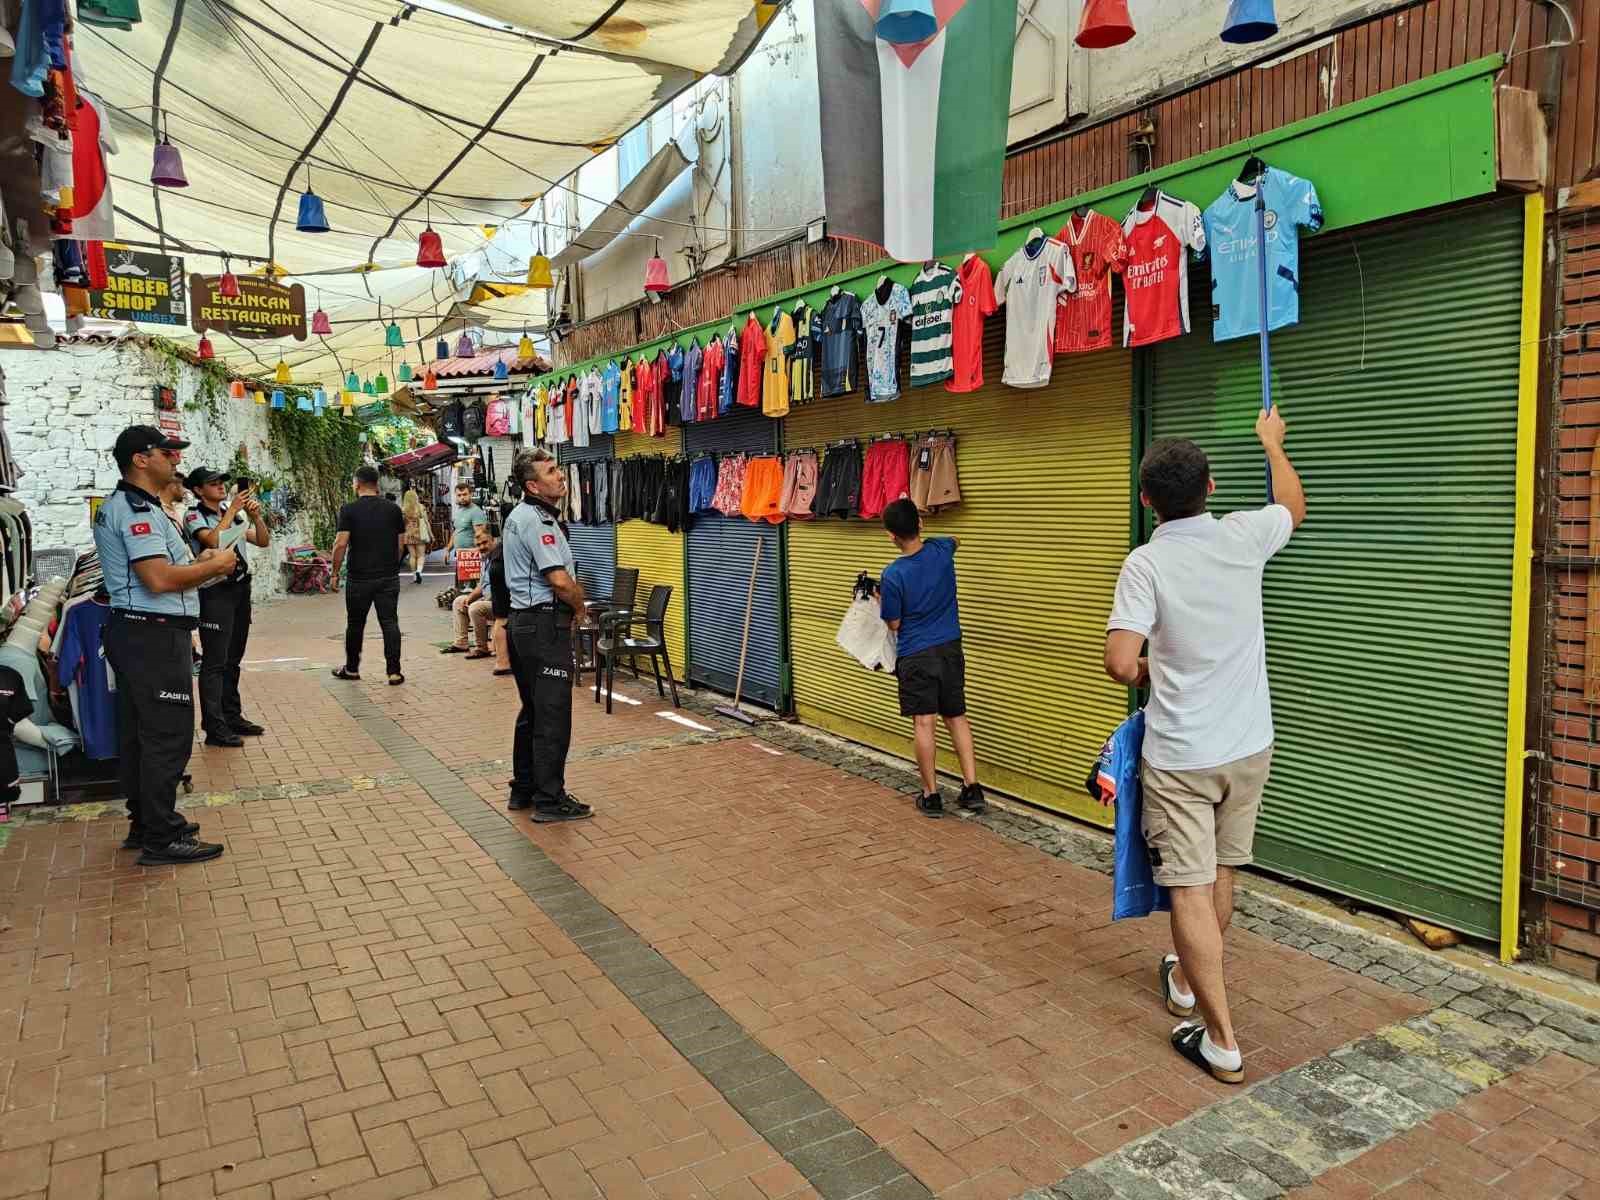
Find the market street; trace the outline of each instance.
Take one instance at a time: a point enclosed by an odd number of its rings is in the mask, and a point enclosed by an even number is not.
[[[407,685],[335,682],[341,599],[293,597],[260,613],[244,685],[246,706],[270,731],[241,750],[197,748],[187,810],[228,852],[202,867],[140,869],[122,849],[122,805],[15,814],[0,852],[0,1011],[0,1196],[129,1198],[672,1197],[763,1198],[1101,1196],[1600,1196],[1600,1028],[1412,951],[1385,951],[1323,926],[1324,945],[1245,896],[1227,962],[1252,1088],[1228,1089],[1174,1055],[1154,981],[1165,921],[1109,923],[1109,879],[1016,838],[1051,842],[1047,828],[997,811],[984,821],[917,819],[908,796],[859,772],[889,772],[778,726],[751,731],[689,709],[676,714],[636,684],[611,718],[579,692],[571,780],[593,821],[538,827],[502,808],[515,689],[481,663],[436,653],[448,630],[429,581],[403,593]]]

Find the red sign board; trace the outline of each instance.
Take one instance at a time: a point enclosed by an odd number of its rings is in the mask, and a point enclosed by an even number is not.
[[[481,558],[481,553],[477,548],[456,550],[456,580],[457,584],[477,581],[481,576],[482,569]]]

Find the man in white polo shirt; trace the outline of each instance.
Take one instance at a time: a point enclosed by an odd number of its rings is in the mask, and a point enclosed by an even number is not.
[[[1186,1019],[1198,1008],[1204,1021],[1186,1021],[1173,1031],[1172,1044],[1185,1057],[1223,1082],[1243,1083],[1243,1065],[1229,1014],[1223,975],[1223,936],[1232,916],[1234,869],[1251,861],[1256,818],[1269,772],[1274,738],[1261,591],[1264,568],[1305,518],[1306,503],[1300,480],[1284,451],[1285,424],[1277,408],[1259,415],[1255,429],[1268,458],[1275,504],[1214,518],[1205,508],[1214,486],[1205,453],[1191,440],[1163,440],[1150,447],[1140,467],[1141,501],[1153,509],[1159,523],[1150,542],[1131,551],[1123,565],[1108,626],[1104,666],[1111,677],[1130,686],[1149,686],[1142,768],[1143,826],[1155,881],[1171,889],[1174,954],[1165,956],[1160,967],[1161,992],[1170,1012]]]

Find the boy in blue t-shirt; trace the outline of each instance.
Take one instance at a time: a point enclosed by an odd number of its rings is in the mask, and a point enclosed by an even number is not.
[[[902,556],[884,568],[880,585],[880,616],[897,636],[897,674],[901,715],[914,719],[916,757],[923,787],[917,809],[934,819],[943,815],[943,803],[936,778],[936,718],[942,718],[956,752],[965,784],[958,799],[962,809],[979,814],[986,809],[983,790],[977,782],[974,747],[964,699],[964,666],[954,564],[958,541],[952,538],[923,538],[919,511],[909,499],[899,499],[884,508],[883,523]]]

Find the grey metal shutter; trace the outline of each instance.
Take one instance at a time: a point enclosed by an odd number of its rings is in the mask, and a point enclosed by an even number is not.
[[[784,706],[785,620],[781,588],[783,527],[713,513],[692,516],[688,531],[688,643],[691,682],[731,694],[736,685],[752,566],[758,539],[761,543],[760,565],[751,607],[749,642],[744,672],[743,695],[764,706],[779,710]],[[776,453],[780,423],[755,411],[734,412],[714,421],[683,426],[687,453]]]
[[[1313,238],[1302,243],[1302,323],[1271,336],[1275,386],[1289,429],[1287,449],[1303,479],[1309,505],[1307,524],[1266,570],[1263,592],[1277,743],[1254,854],[1262,866],[1470,933],[1499,935],[1511,605],[1523,210],[1520,198]],[[1193,296],[1194,333],[1153,349],[1152,435],[1194,438],[1211,456],[1216,514],[1264,503],[1264,467],[1252,428],[1259,405],[1258,339],[1213,343],[1203,290],[1210,272],[1200,266]]]
[[[577,565],[579,580],[589,598],[609,598],[613,592],[616,561],[615,525],[609,523],[599,526],[574,523],[569,526],[568,537]],[[558,447],[558,462],[562,464],[606,460],[612,457],[612,437],[608,435],[592,436],[590,447],[580,448],[567,445]]]

